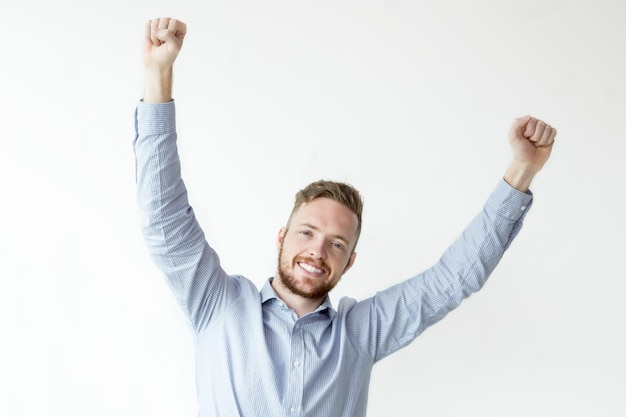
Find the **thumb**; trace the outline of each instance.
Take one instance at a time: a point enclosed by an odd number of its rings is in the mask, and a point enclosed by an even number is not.
[[[515,119],[514,124],[515,124],[517,128],[522,129],[527,126],[530,120],[531,120],[531,116],[530,115],[526,115]]]
[[[151,36],[154,41],[158,41],[154,44],[170,43],[177,44],[178,40],[175,35],[172,31],[166,28],[153,28],[151,32]]]
[[[510,133],[510,137],[512,141],[515,138],[523,138],[526,134],[525,130],[527,129],[529,121],[531,120],[531,115],[527,115],[514,119],[514,120],[511,126]]]

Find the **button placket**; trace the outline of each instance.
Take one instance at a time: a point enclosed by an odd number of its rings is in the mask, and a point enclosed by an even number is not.
[[[303,371],[304,349],[304,338],[301,324],[296,322],[292,329],[291,339],[290,366],[288,372],[288,378],[289,382],[287,400],[286,404],[291,415],[297,415],[301,410],[301,406],[303,395],[303,390],[304,378]]]

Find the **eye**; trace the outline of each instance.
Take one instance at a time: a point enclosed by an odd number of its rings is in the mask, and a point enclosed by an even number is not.
[[[340,242],[332,242],[331,244],[333,248],[338,250],[343,251],[345,249],[344,245]]]
[[[305,237],[310,237],[312,235],[311,231],[307,230],[303,230],[299,231],[300,234]]]

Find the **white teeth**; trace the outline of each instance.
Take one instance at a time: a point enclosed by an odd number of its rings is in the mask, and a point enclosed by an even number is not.
[[[323,270],[319,269],[307,264],[303,263],[299,263],[299,264],[303,269],[307,271],[307,272],[320,274],[323,273]]]

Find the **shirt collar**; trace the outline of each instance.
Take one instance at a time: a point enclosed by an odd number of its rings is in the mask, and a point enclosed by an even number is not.
[[[261,297],[261,301],[263,304],[271,299],[275,299],[279,301],[285,303],[276,293],[271,285],[273,278],[274,277],[270,277],[265,283],[260,292]],[[322,303],[313,313],[322,312],[326,311],[326,312],[331,320],[333,319],[336,312],[333,307],[330,299],[328,295],[324,299]]]

